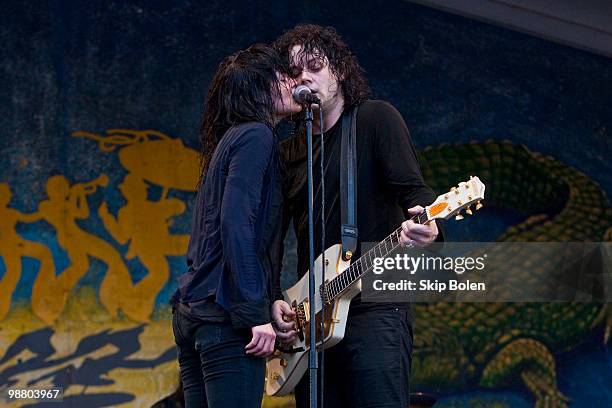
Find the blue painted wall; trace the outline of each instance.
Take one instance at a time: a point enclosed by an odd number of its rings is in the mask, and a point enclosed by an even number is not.
[[[376,97],[392,102],[404,115],[418,149],[443,143],[507,139],[554,158],[586,174],[608,194],[612,194],[612,60],[508,30],[400,1],[301,1],[289,2],[241,1],[57,1],[41,2],[3,1],[0,23],[0,182],[9,184],[14,194],[10,206],[28,214],[45,198],[44,184],[51,175],[62,174],[74,182],[91,180],[103,172],[110,176],[110,186],[116,186],[126,175],[115,154],[101,154],[94,143],[70,136],[79,129],[103,134],[108,129],[154,129],[181,140],[188,147],[198,150],[198,126],[207,85],[221,58],[256,41],[268,42],[297,23],[305,21],[334,26],[348,42],[365,69]],[[51,249],[58,270],[69,263],[55,239],[54,230],[44,223],[21,224],[17,231],[25,238],[43,243]],[[572,406],[589,406],[581,397],[591,393],[571,379],[577,356],[572,353],[562,365],[562,386],[575,393]],[[26,259],[13,301],[28,300],[37,266]],[[611,368],[610,347],[601,349],[593,339],[585,353],[597,371]],[[89,197],[93,209],[105,201],[114,212],[126,202],[116,188],[108,188]],[[188,208],[170,227],[174,233],[188,233],[192,193],[171,190],[170,196],[184,201]],[[161,308],[175,287],[173,279],[185,269],[181,259],[171,261],[172,276],[156,300]],[[96,214],[78,224],[84,229],[111,240]],[[94,263],[81,284],[96,287],[105,269]],[[450,229],[459,238],[487,237],[493,239],[486,225],[480,224],[481,231],[467,232],[460,228]],[[130,264],[129,268],[135,280],[144,273],[138,264]],[[513,220],[511,213],[493,222],[504,226]],[[161,194],[160,188],[151,187],[152,200]],[[612,403],[609,388],[599,396]],[[116,246],[124,255],[126,248]]]

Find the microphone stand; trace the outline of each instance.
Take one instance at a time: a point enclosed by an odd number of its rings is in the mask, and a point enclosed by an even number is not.
[[[320,142],[320,167],[321,181],[320,183],[321,199],[321,277],[320,281],[323,286],[326,280],[326,260],[325,256],[326,246],[326,241],[325,237],[326,231],[325,213],[326,215],[325,198],[325,186],[324,131],[323,108],[320,102],[319,105]],[[320,408],[324,408],[325,362],[324,344],[325,338],[325,303],[322,298],[322,305],[320,331],[321,337],[321,346],[319,364],[318,370],[320,375],[320,381],[319,392],[321,397],[320,402]]]
[[[305,110],[305,120],[308,152],[307,161],[308,183],[308,209],[309,231],[309,256],[310,260],[309,277],[309,309],[310,313],[309,338],[310,347],[309,354],[310,395],[310,408],[317,408],[317,395],[318,363],[316,345],[316,329],[315,290],[314,247],[314,227],[313,210],[314,198],[313,193],[314,189],[313,170],[313,149],[312,132],[313,112],[310,104],[304,104]]]

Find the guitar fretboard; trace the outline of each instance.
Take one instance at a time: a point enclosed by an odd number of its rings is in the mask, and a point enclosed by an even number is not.
[[[355,261],[351,263],[349,267],[337,276],[323,284],[321,289],[321,293],[325,293],[325,297],[328,302],[333,300],[339,296],[350,286],[356,282],[366,273],[373,268],[374,258],[379,258],[386,257],[400,245],[400,235],[402,228],[397,229]],[[422,213],[410,219],[416,223],[423,224],[428,221],[427,212],[423,211]]]

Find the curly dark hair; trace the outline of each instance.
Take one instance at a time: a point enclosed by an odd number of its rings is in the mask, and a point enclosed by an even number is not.
[[[241,123],[253,121],[263,123],[272,129],[274,125],[274,98],[281,95],[279,79],[275,73],[289,74],[287,63],[273,47],[263,44],[254,44],[245,50],[239,51],[223,60],[220,64],[209,86],[202,118],[200,136],[202,142],[200,184],[207,169],[209,160],[223,135],[231,127]]]
[[[298,55],[299,60],[308,56],[313,56],[321,58],[327,58],[332,73],[339,81],[344,99],[345,109],[359,104],[369,98],[372,93],[365,77],[365,72],[359,64],[356,57],[352,52],[336,30],[332,27],[325,27],[313,24],[300,24],[285,32],[272,44],[290,64],[291,50],[295,45],[300,45],[301,49]]]

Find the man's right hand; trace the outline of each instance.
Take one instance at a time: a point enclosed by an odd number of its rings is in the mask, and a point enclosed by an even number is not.
[[[278,300],[273,303],[271,312],[277,335],[277,339],[282,343],[292,343],[296,338],[297,333],[295,329],[295,325],[294,321],[295,315],[295,311],[290,307],[288,303],[282,300]]]

